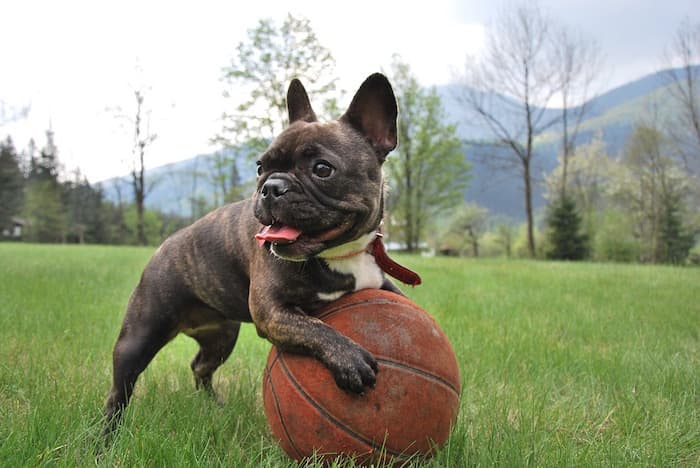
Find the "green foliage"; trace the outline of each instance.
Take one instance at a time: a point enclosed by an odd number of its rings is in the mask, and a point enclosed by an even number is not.
[[[243,198],[241,192],[241,178],[238,169],[237,162],[240,151],[233,150],[229,149],[217,151],[209,161],[209,176],[214,188],[214,206],[220,206],[226,203],[239,200]]]
[[[29,172],[25,186],[23,216],[27,222],[25,239],[30,241],[37,242],[65,242],[67,233],[67,222],[62,189],[58,179],[60,168],[57,148],[54,142],[54,133],[49,129],[46,133],[46,144],[37,158],[34,154],[29,154],[30,162]]]
[[[595,237],[596,225],[596,214],[605,209],[608,203],[606,190],[611,184],[612,174],[611,167],[616,163],[608,155],[602,133],[597,132],[590,142],[575,147],[573,152],[568,158],[566,185],[563,192],[567,197],[571,197],[579,213],[584,232],[591,238]],[[559,155],[557,167],[545,178],[546,198],[551,201],[560,197],[562,192],[563,166],[563,155]]]
[[[106,223],[103,214],[103,195],[100,190],[95,190],[77,170],[73,181],[67,181],[62,184],[62,203],[65,207],[67,230],[67,241],[73,243],[104,243],[106,239],[105,227]]]
[[[159,244],[176,231],[186,226],[189,222],[182,218],[175,216],[169,216],[157,211],[147,209],[144,212],[144,228],[146,236],[149,241],[149,245],[155,246]],[[131,204],[124,211],[124,223],[128,231],[127,244],[138,245],[138,237],[136,233],[137,213],[135,205]]]
[[[515,227],[509,223],[503,222],[496,225],[494,240],[497,245],[501,247],[501,255],[508,257],[512,257],[512,249],[513,243],[516,233]]]
[[[528,239],[528,232],[526,224],[522,224],[517,227],[512,242],[512,249],[513,257],[523,259],[528,258],[532,258],[530,254]],[[537,223],[535,223],[535,228],[533,232],[537,248],[535,252],[535,258],[544,258],[543,251],[547,247],[543,245],[546,241],[546,237],[541,230],[537,227]]]
[[[228,147],[244,148],[252,155],[260,154],[287,123],[286,96],[287,87],[293,78],[301,78],[312,99],[324,100],[323,108],[337,110],[337,105],[332,97],[337,79],[334,75],[335,63],[330,50],[321,45],[308,19],[294,17],[289,13],[280,27],[270,19],[261,19],[255,28],[249,29],[247,40],[238,44],[236,55],[224,69],[222,79],[226,88],[224,96],[235,101],[234,113],[223,113],[223,129],[214,139]]]
[[[67,224],[65,211],[61,199],[60,187],[56,181],[48,180],[30,180],[26,187],[25,195],[24,216],[27,221],[25,240],[36,242],[64,242],[66,238]]]
[[[407,64],[395,55],[390,80],[393,85],[400,111],[398,127],[398,148],[387,160],[386,167],[390,189],[387,204],[389,215],[389,231],[393,240],[401,242],[408,251],[416,251],[425,240],[427,230],[437,215],[453,207],[463,199],[463,193],[467,185],[471,167],[465,160],[461,142],[457,136],[455,125],[446,125],[440,98],[434,88],[428,91],[421,87]]]
[[[19,160],[15,147],[9,135],[5,141],[0,142],[0,237],[4,229],[9,228],[13,217],[19,215],[21,210],[23,199],[23,186],[24,182],[22,173],[20,169]]]
[[[689,254],[690,250],[694,244],[694,235],[686,231],[683,225],[681,210],[681,202],[680,197],[676,194],[669,194],[663,201],[660,223],[659,246],[659,260],[663,262],[675,264],[680,264],[684,263]]]
[[[698,243],[691,249],[688,256],[688,260],[689,264],[697,266],[700,265],[700,243]]]
[[[641,260],[651,262],[675,262],[678,258],[681,250],[687,251],[692,245],[692,241],[683,239],[686,231],[678,214],[684,210],[685,201],[694,187],[693,180],[672,157],[672,149],[666,136],[654,126],[639,124],[628,141],[614,180],[609,189],[615,202],[631,217],[634,227],[634,233],[642,245]]]
[[[447,230],[443,235],[438,248],[439,252],[446,255],[469,255],[475,257],[480,256],[480,241],[486,231],[488,226],[489,214],[487,209],[482,207],[475,203],[464,203],[455,209],[450,218]]]
[[[399,261],[422,274],[424,285],[405,292],[433,316],[452,342],[460,366],[462,389],[459,417],[447,445],[429,462],[414,461],[411,466],[697,466],[700,462],[700,408],[697,403],[699,385],[697,367],[700,305],[697,300],[700,269],[654,266],[433,258],[398,256]],[[108,448],[102,445],[100,416],[111,381],[111,352],[128,299],[153,248],[0,244],[0,296],[2,300],[0,327],[0,460],[4,466],[197,466],[296,467],[282,452],[267,428],[260,394],[262,374],[270,344],[256,335],[253,325],[244,325],[232,356],[215,375],[214,386],[222,401],[221,406],[194,390],[189,362],[198,349],[195,341],[181,335],[162,350],[140,379],[123,425]]]
[[[594,259],[600,261],[627,262],[638,262],[641,255],[642,249],[640,242],[633,234],[634,228],[631,218],[627,214],[613,208],[607,210],[598,217],[596,233],[594,240]]]
[[[674,147],[666,135],[653,125],[639,123],[627,142],[624,153],[618,161],[607,156],[602,134],[597,134],[590,143],[577,147],[569,162],[566,195],[572,198],[579,211],[583,231],[592,241],[592,258],[603,261],[636,261],[682,263],[693,244],[697,210],[691,209],[698,194],[697,183],[675,158]],[[561,163],[546,179],[547,197],[551,200],[560,196],[562,167]]]
[[[589,252],[588,243],[588,237],[582,230],[582,219],[578,212],[573,197],[565,196],[558,198],[549,206],[546,219],[548,243],[547,241],[548,250],[544,253],[548,259],[568,260],[581,260],[587,257]]]

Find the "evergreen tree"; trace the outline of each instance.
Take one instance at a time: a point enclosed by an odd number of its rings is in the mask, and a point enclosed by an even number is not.
[[[5,229],[10,227],[13,217],[20,213],[23,199],[23,176],[20,168],[18,156],[12,140],[8,135],[6,140],[0,143],[0,233]]]
[[[100,207],[100,218],[103,226],[102,239],[100,243],[119,245],[127,244],[132,234],[125,220],[125,215],[123,207],[118,206],[113,203],[102,200]]]
[[[101,213],[102,209],[102,192],[93,188],[79,170],[74,171],[74,180],[62,183],[62,189],[63,193],[62,200],[66,213],[67,241],[81,243],[101,243],[106,241],[104,218]]]
[[[681,200],[679,196],[675,194],[671,194],[662,200],[662,209],[660,219],[659,252],[659,261],[676,264],[680,264],[684,262],[688,256],[690,251],[694,244],[694,235],[684,230],[683,226],[681,210]]]
[[[546,220],[548,231],[547,235],[549,247],[545,255],[550,259],[571,260],[580,260],[585,258],[588,254],[588,238],[586,234],[582,232],[582,221],[572,197],[564,195],[553,202],[549,209]]]
[[[42,149],[38,158],[31,155],[30,170],[25,190],[24,217],[28,220],[27,239],[36,242],[64,242],[66,238],[66,227],[62,188],[58,180],[59,168],[58,151],[53,139],[54,135],[52,131],[48,129],[46,146]]]

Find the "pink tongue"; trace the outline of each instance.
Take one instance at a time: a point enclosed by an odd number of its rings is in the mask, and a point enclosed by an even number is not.
[[[273,242],[278,242],[282,241],[291,242],[297,239],[302,234],[299,230],[288,226],[280,225],[271,225],[269,226],[264,226],[261,230],[255,237],[258,241],[259,245],[262,246],[266,241]]]

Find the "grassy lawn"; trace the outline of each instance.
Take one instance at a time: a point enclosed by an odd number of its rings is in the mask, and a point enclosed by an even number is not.
[[[425,284],[406,293],[437,318],[453,343],[461,368],[463,390],[458,424],[448,444],[428,465],[457,467],[479,465],[601,466],[617,465],[693,466],[700,464],[700,269],[623,265],[399,257],[402,262],[422,273]],[[166,347],[143,374],[121,430],[114,443],[96,458],[102,408],[111,380],[111,352],[128,298],[152,249],[0,244],[0,466],[74,465],[167,466],[217,465],[230,466],[287,466],[289,462],[268,431],[261,403],[261,375],[270,345],[256,336],[252,325],[245,325],[233,355],[215,376],[215,387],[225,403],[220,406],[195,391],[188,363],[197,350],[194,341],[182,336]]]

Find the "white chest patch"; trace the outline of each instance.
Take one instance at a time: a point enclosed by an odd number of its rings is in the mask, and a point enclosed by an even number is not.
[[[377,265],[373,256],[365,251],[365,250],[376,236],[376,232],[371,232],[353,241],[327,250],[318,255],[326,261],[330,269],[339,273],[350,274],[355,278],[355,286],[354,291],[370,288],[380,288],[384,280],[382,271]],[[328,293],[318,293],[319,299],[325,301],[334,301],[350,291],[345,290]]]
[[[330,268],[336,272],[353,275],[355,279],[355,291],[362,289],[373,288],[380,288],[383,282],[382,270],[378,267],[373,256],[368,253],[365,252],[346,259],[332,260],[326,260]],[[318,293],[319,299],[329,301],[337,299],[349,291],[339,291],[330,293]]]

